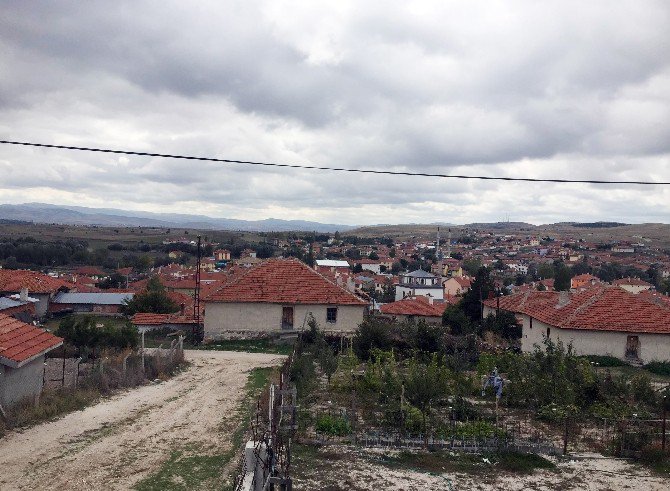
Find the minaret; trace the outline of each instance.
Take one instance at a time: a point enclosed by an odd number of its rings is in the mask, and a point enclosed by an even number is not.
[[[440,260],[441,259],[440,250],[440,229],[438,225],[437,230],[437,237],[436,248],[436,252],[435,256],[437,260]]]
[[[451,230],[449,227],[448,232],[448,245],[447,256],[450,257],[451,257]]]

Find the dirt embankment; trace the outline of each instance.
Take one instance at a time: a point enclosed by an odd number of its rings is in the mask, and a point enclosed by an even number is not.
[[[203,453],[229,449],[231,436],[230,420],[243,397],[249,371],[254,368],[280,365],[282,359],[280,355],[206,351],[186,351],[186,357],[192,364],[189,369],[166,382],[148,385],[118,394],[82,411],[71,413],[58,420],[9,434],[0,440],[0,489],[66,489],[70,490],[111,489],[127,489],[158,470],[177,451],[196,448]]]

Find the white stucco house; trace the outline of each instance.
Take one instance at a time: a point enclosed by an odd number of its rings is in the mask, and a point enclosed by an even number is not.
[[[670,360],[670,307],[663,299],[634,294],[615,286],[595,286],[578,292],[548,292],[530,291],[499,298],[499,308],[516,314],[522,325],[521,349],[525,352],[532,352],[536,345],[541,346],[546,338],[566,344],[571,343],[577,353],[585,355],[608,355],[638,363],[647,363],[654,360],[665,361]],[[484,300],[484,315],[495,314],[497,310],[497,299]]]
[[[435,299],[441,300],[445,297],[441,281],[441,277],[422,270],[417,270],[409,273],[399,275],[399,282],[396,286],[395,291],[395,300],[397,301],[410,296],[429,296]]]
[[[271,259],[251,269],[204,299],[204,334],[206,339],[220,339],[235,334],[257,335],[264,333],[300,331],[312,315],[323,331],[353,332],[363,320],[369,303],[352,293],[332,282],[305,264],[295,259]]]

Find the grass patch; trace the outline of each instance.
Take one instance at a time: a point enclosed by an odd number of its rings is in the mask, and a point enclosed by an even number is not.
[[[201,346],[200,349],[210,349],[228,351],[236,351],[256,353],[264,353],[288,355],[292,352],[293,348],[292,344],[274,344],[269,340],[264,339],[260,340],[232,340],[220,341],[214,344],[210,344]]]
[[[615,357],[606,355],[588,355],[581,357],[592,363],[596,364],[601,367],[620,367],[629,366],[628,363]]]
[[[195,347],[194,349],[225,351],[234,351],[254,353],[264,353],[288,355],[292,352],[293,348],[292,344],[275,344],[267,339],[258,339],[256,340],[223,340],[205,344]]]
[[[645,365],[644,364],[644,369],[656,375],[664,376],[666,377],[670,377],[670,362],[653,361]]]
[[[41,395],[39,404],[35,405],[30,401],[26,401],[15,406],[8,410],[8,419],[10,422],[10,427],[26,427],[35,425],[56,418],[73,411],[81,410],[90,405],[98,401],[102,395],[100,390],[96,388],[80,388],[76,389],[68,388],[44,391]]]
[[[220,476],[221,470],[226,462],[224,454],[207,455],[195,455],[187,456],[181,451],[172,451],[169,459],[164,463],[159,471],[149,478],[142,481],[135,486],[136,490],[141,491],[164,490],[177,490],[196,489],[205,483],[216,481]]]
[[[275,368],[255,368],[249,372],[244,391],[244,396],[235,414],[225,420],[218,431],[229,433],[231,424],[235,426],[231,436],[231,444],[230,449],[224,452],[211,454],[204,453],[202,449],[187,447],[172,451],[168,460],[164,462],[156,473],[147,477],[135,485],[134,489],[141,491],[164,490],[221,489],[232,489],[231,476],[225,474],[226,467],[238,457],[248,428],[254,407],[252,403],[262,390],[266,387]]]
[[[442,451],[433,452],[417,451],[413,452],[403,451],[396,455],[379,457],[379,463],[394,468],[402,468],[416,471],[441,474],[447,472],[457,472],[469,474],[476,474],[488,472],[493,468],[519,474],[526,474],[531,473],[538,469],[554,469],[555,465],[542,456],[517,452],[505,452],[478,454],[460,454]]]

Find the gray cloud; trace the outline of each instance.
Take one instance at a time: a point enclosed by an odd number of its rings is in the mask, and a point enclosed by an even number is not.
[[[213,2],[194,5],[177,2],[16,2],[6,2],[0,20],[0,137],[7,138],[278,162],[469,174],[544,177],[670,180],[670,36],[670,9],[664,1],[599,3],[549,2],[462,3],[445,6],[441,2],[389,5],[385,2],[338,2],[321,7],[311,2]],[[641,221],[647,217],[670,218],[656,206],[669,196],[659,188],[527,185],[265,170],[241,166],[141,158],[118,159],[107,156],[2,147],[0,151],[0,201],[51,201],[180,212],[187,203],[216,214],[245,218],[275,216],[361,223],[419,221],[465,221],[504,218],[508,214],[520,220],[538,221],[600,218]]]

